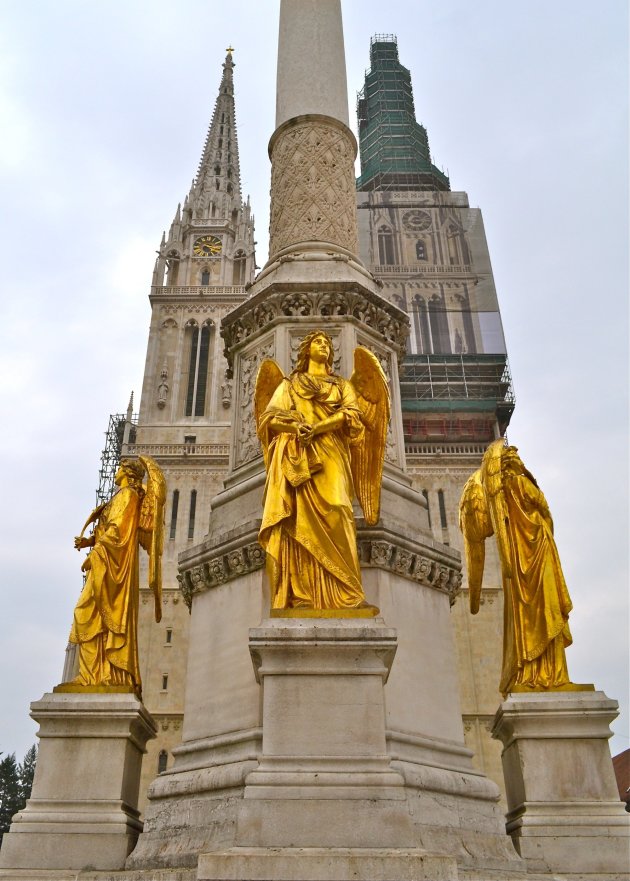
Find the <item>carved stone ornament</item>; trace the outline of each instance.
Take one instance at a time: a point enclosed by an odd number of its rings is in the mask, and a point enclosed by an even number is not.
[[[244,574],[263,568],[265,561],[265,552],[256,541],[213,558],[192,568],[177,576],[184,601],[190,610],[194,594],[220,585]]]
[[[269,341],[264,345],[247,354],[243,355],[240,361],[239,394],[240,412],[236,414],[240,424],[240,430],[235,433],[236,439],[236,465],[242,465],[262,454],[259,440],[256,431],[256,427],[253,409],[256,378],[260,365],[264,359],[275,357],[275,347],[273,341]]]
[[[224,353],[228,364],[228,376],[232,376],[234,347],[267,326],[275,319],[290,317],[322,317],[347,316],[352,317],[374,329],[394,348],[400,361],[405,354],[409,323],[407,316],[400,309],[366,290],[354,288],[347,290],[336,290],[288,292],[284,290],[264,291],[264,298],[257,304],[254,299],[241,305],[223,319],[221,333],[225,343]]]
[[[403,542],[390,535],[385,539],[365,537],[359,533],[358,543],[361,566],[373,566],[393,572],[447,594],[452,605],[460,591],[463,575],[455,565],[429,558],[404,546]]]
[[[443,560],[433,559],[405,546],[404,541],[387,532],[387,538],[364,536],[359,531],[358,542],[359,558],[362,566],[376,567],[387,570],[447,594],[452,605],[460,591],[462,576],[456,564]],[[263,568],[265,564],[265,551],[258,543],[249,541],[236,548],[232,548],[189,569],[177,576],[185,603],[190,610],[194,594],[218,586],[247,573]]]
[[[167,363],[165,360],[160,375],[161,380],[158,386],[157,393],[157,404],[158,408],[162,409],[165,407],[169,391],[168,378],[168,368]]]
[[[221,386],[222,406],[226,409],[230,408],[232,397],[232,380],[228,376],[227,368],[224,372],[224,378]]]
[[[270,236],[270,256],[296,243],[318,241],[336,244],[354,254],[358,253],[354,164],[357,143],[349,129],[332,119],[310,116],[280,128],[274,136],[270,149],[272,162]]]

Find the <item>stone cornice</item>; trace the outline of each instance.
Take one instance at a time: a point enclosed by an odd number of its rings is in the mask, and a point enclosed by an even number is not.
[[[383,526],[365,528],[359,522],[357,540],[361,566],[380,568],[447,594],[452,605],[459,592],[462,578],[459,554],[442,546],[425,545],[414,539],[395,533]],[[194,594],[208,590],[262,568],[265,564],[265,553],[257,541],[259,521],[254,521],[239,530],[235,530],[224,537],[180,555],[178,580],[185,603],[191,608]]]
[[[257,333],[293,319],[320,317],[325,320],[339,316],[353,319],[361,325],[367,325],[385,339],[397,352],[399,359],[404,357],[409,324],[407,314],[377,294],[354,283],[335,282],[319,284],[316,290],[289,283],[274,283],[230,312],[222,321],[221,334],[225,342],[225,357],[232,372],[234,348]]]

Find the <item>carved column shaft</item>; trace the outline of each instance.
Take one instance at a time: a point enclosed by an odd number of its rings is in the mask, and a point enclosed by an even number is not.
[[[316,115],[294,117],[279,127],[271,138],[269,151],[272,162],[270,226],[270,263],[281,251],[327,246],[332,246],[356,255],[358,251],[354,166],[357,150],[356,141],[351,131],[341,122],[331,117]]]

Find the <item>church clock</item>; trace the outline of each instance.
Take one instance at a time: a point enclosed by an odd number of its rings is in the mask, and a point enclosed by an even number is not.
[[[193,255],[197,257],[205,257],[216,256],[220,254],[222,249],[222,242],[218,237],[211,235],[205,235],[196,239],[193,246]]]
[[[414,210],[404,213],[402,220],[405,228],[412,231],[421,231],[426,229],[431,226],[431,217],[428,212],[420,210]]]

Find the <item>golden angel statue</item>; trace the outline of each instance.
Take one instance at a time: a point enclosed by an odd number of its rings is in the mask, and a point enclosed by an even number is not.
[[[69,642],[78,644],[79,674],[70,684],[77,686],[123,687],[141,694],[137,638],[139,595],[139,545],[149,553],[149,585],[154,594],[156,622],[161,621],[161,561],[163,546],[163,529],[166,486],[162,471],[153,459],[141,456],[138,460],[122,459],[114,480],[119,488],[108,502],[97,507],[89,516],[80,535],[74,539],[75,549],[92,548],[82,566],[87,577],[74,612]],[[83,534],[90,523],[95,523],[93,533],[87,538]],[[142,482],[146,470],[148,477],[146,487]]]
[[[553,522],[546,500],[535,479],[522,462],[514,446],[506,446],[501,438],[491,444],[484,455],[481,466],[467,481],[460,500],[459,521],[463,535],[468,578],[470,607],[473,614],[478,613],[485,556],[484,543],[486,538],[496,535],[501,566],[504,594],[504,627],[502,671],[499,689],[505,698],[509,692],[582,689],[570,682],[564,650],[572,641],[568,620],[572,607],[553,534]]]
[[[355,490],[368,524],[375,525],[379,517],[382,470],[390,411],[390,396],[386,378],[376,357],[366,347],[355,348],[353,373],[349,382],[333,373],[333,342],[327,334],[320,330],[307,334],[300,343],[295,370],[287,378],[273,360],[264,360],[257,375],[255,402],[257,432],[262,445],[267,474],[262,523],[258,540],[267,553],[267,569],[271,586],[272,609],[365,609],[364,614],[376,614],[378,610],[366,602],[360,575],[352,501]]]

